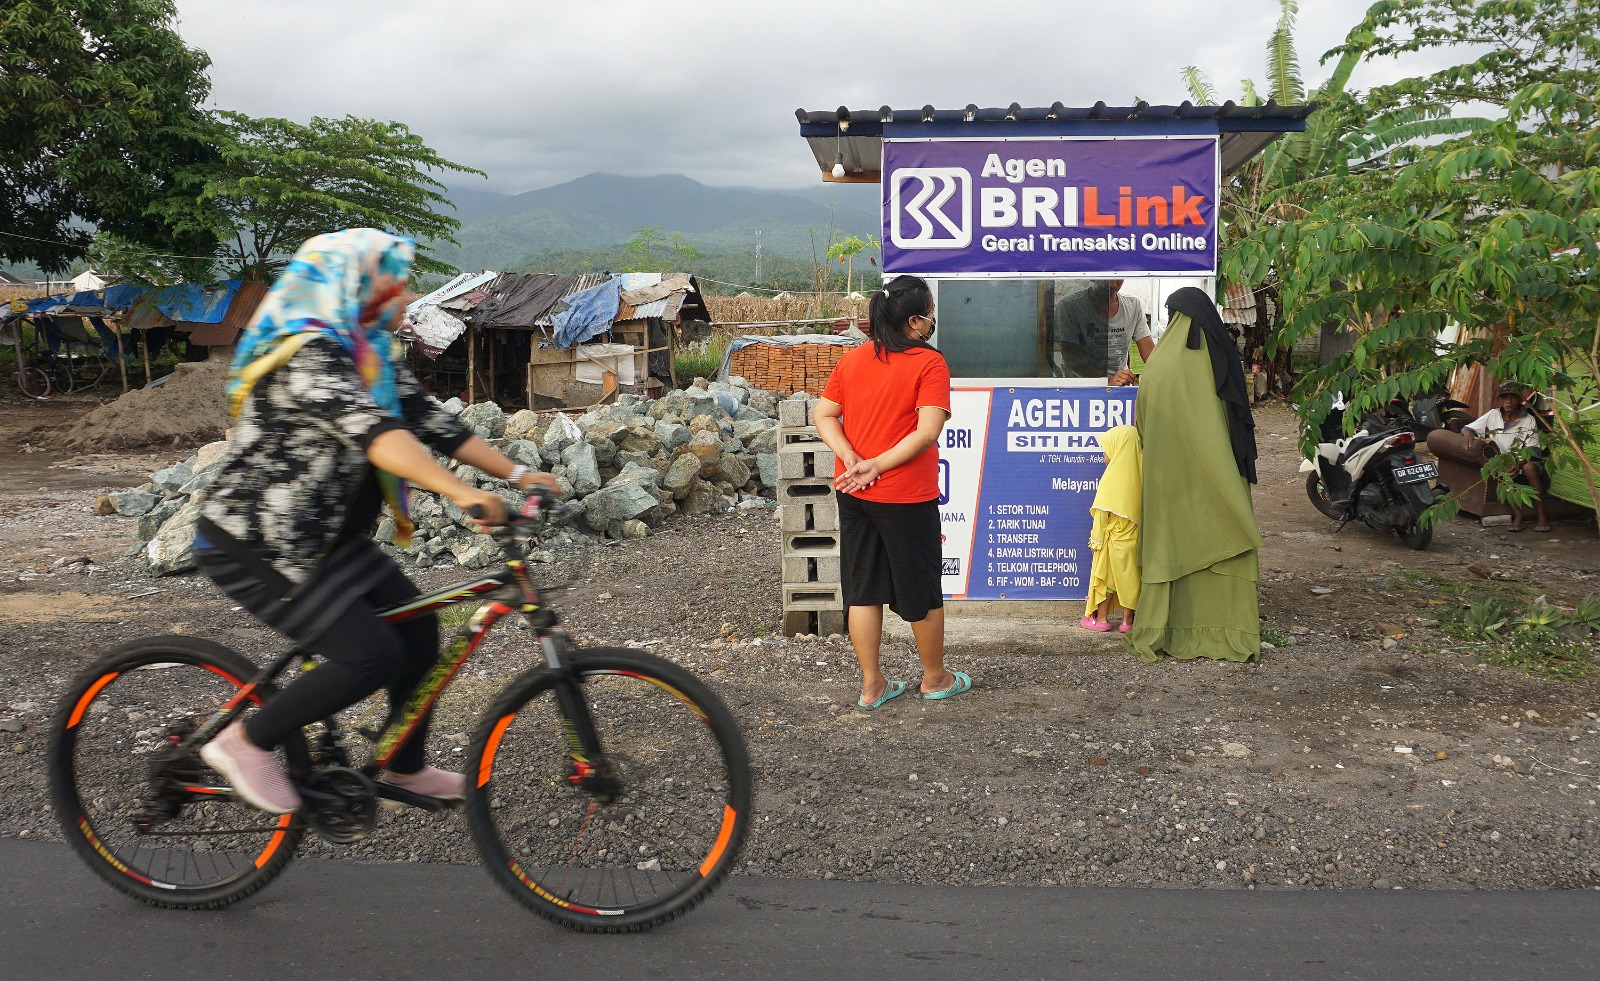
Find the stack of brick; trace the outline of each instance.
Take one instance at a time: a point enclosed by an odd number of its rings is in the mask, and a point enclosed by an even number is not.
[[[821,392],[839,359],[852,349],[851,345],[818,342],[788,345],[754,343],[738,348],[729,358],[729,375],[742,376],[752,388],[784,393]]]
[[[845,620],[840,572],[839,509],[832,485],[836,457],[821,440],[814,425],[815,399],[790,398],[779,402],[778,495],[782,541],[782,631],[785,635],[845,633]]]

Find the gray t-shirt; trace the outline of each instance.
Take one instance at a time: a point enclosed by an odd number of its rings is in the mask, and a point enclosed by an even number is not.
[[[1107,375],[1109,376],[1129,367],[1131,346],[1140,340],[1149,338],[1151,334],[1140,299],[1120,293],[1118,311],[1110,318],[1107,351]]]

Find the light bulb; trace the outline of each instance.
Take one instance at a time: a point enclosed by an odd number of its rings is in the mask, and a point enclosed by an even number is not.
[[[846,170],[842,162],[836,162],[831,171],[832,176],[836,179],[843,179],[846,175]]]

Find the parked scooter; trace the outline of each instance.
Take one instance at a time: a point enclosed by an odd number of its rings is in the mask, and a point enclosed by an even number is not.
[[[1450,398],[1447,393],[1427,393],[1418,395],[1411,401],[1398,396],[1368,416],[1363,421],[1363,427],[1370,432],[1394,429],[1408,430],[1418,442],[1424,441],[1433,430],[1443,428],[1458,432],[1474,419],[1466,404]]]
[[[1432,542],[1432,528],[1420,525],[1421,514],[1435,502],[1431,482],[1439,476],[1436,464],[1417,459],[1415,435],[1402,429],[1373,433],[1359,432],[1348,438],[1319,443],[1313,459],[1303,461],[1299,470],[1307,474],[1306,489],[1312,504],[1323,514],[1339,522],[1336,531],[1356,518],[1379,532],[1394,532],[1410,549],[1423,550]]]

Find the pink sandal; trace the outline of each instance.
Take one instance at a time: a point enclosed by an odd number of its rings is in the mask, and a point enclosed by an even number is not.
[[[1118,625],[1118,631],[1121,633],[1129,633],[1135,626],[1131,623],[1123,623]]]
[[[1087,630],[1097,632],[1105,632],[1113,629],[1113,625],[1109,622],[1098,621],[1092,617],[1086,616],[1080,619],[1080,627]]]

